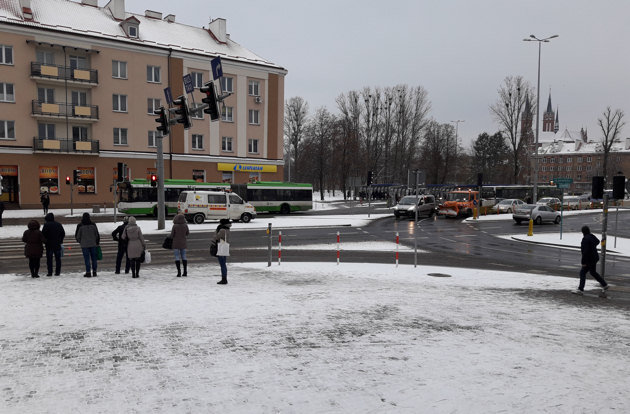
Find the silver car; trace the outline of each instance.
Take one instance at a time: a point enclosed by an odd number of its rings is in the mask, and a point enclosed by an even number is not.
[[[525,202],[519,199],[504,199],[491,208],[491,211],[495,213],[512,213],[519,207],[525,204]]]
[[[551,222],[557,224],[559,224],[561,220],[560,212],[556,211],[545,205],[524,204],[518,207],[513,214],[513,218],[517,225],[524,221],[533,220],[535,224],[541,224],[544,222]]]
[[[416,212],[415,209],[416,199],[416,195],[410,195],[402,198],[399,202],[393,209],[394,214],[396,218],[400,218],[401,216],[414,217]],[[434,195],[419,195],[417,199],[418,203],[418,216],[433,216],[436,212],[437,206]]]

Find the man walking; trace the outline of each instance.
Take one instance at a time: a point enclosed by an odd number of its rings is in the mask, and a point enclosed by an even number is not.
[[[602,291],[605,292],[609,287],[607,283],[596,271],[596,265],[599,260],[599,255],[597,251],[597,247],[600,243],[599,239],[590,232],[590,228],[587,226],[583,226],[581,230],[584,236],[581,243],[581,251],[582,255],[581,262],[582,266],[580,272],[580,280],[578,289],[572,293],[580,295],[583,294],[587,272],[589,272],[594,279],[602,285]]]
[[[65,231],[63,227],[59,222],[55,221],[54,214],[49,212],[45,217],[45,223],[42,229],[42,233],[47,241],[45,242],[46,250],[47,269],[48,271],[47,276],[52,276],[53,272],[52,259],[54,254],[55,260],[55,277],[60,275],[61,266],[62,246],[65,235]]]
[[[45,215],[48,214],[49,204],[50,204],[50,200],[49,196],[48,191],[46,191],[41,195],[40,199],[43,209]]]
[[[123,216],[123,223],[115,229],[112,233],[113,240],[118,242],[118,249],[116,259],[115,270],[115,274],[120,274],[123,256],[125,256],[125,273],[128,274],[130,269],[130,261],[127,255],[127,240],[121,237],[125,229],[128,224],[128,216]]]

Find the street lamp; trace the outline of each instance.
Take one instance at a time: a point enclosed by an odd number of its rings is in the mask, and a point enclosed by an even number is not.
[[[533,199],[533,203],[537,203],[538,187],[538,153],[539,131],[539,122],[540,80],[541,45],[543,42],[547,43],[551,39],[559,37],[558,35],[553,35],[549,37],[541,39],[532,34],[527,38],[523,39],[523,41],[531,42],[532,41],[538,42],[538,65],[537,88],[537,99],[536,108],[537,112],[536,117],[536,124],[535,147],[534,170]]]
[[[454,123],[456,124],[456,133],[455,152],[455,163],[457,163],[458,142],[458,126],[460,122],[465,122],[465,120],[457,120],[449,122]],[[458,182],[457,177],[457,173],[458,169],[456,164],[455,166],[455,179],[456,183]]]

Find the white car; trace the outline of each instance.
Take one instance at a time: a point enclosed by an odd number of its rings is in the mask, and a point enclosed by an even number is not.
[[[560,212],[556,211],[545,205],[524,204],[516,209],[513,214],[513,218],[517,225],[524,221],[533,220],[535,224],[541,224],[544,222],[551,222],[557,224],[561,222]]]
[[[526,203],[519,199],[503,199],[490,210],[496,213],[512,213],[520,206],[524,205]]]

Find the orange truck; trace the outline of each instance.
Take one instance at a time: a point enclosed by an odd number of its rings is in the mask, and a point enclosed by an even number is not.
[[[439,214],[449,217],[469,216],[473,216],[473,209],[477,208],[479,195],[478,191],[466,190],[457,190],[447,193],[446,200],[439,206]]]

